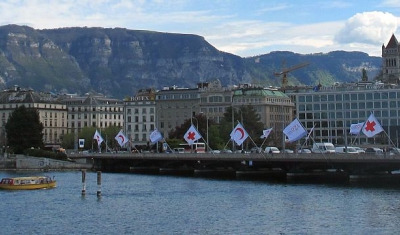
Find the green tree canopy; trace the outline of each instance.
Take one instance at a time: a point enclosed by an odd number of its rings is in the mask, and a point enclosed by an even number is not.
[[[27,108],[22,105],[14,110],[10,116],[5,126],[7,134],[7,138],[8,146],[16,153],[21,154],[25,149],[33,147],[36,148],[43,148],[44,144],[43,141],[43,125],[40,121],[39,112],[35,109],[31,108]]]
[[[84,139],[84,150],[91,150],[98,151],[97,141],[93,139],[96,129],[96,127],[85,127],[79,130],[81,131],[77,134],[73,133],[68,133],[63,136],[62,146],[67,149],[73,149],[78,148],[78,139]],[[101,149],[105,150],[106,146],[106,142],[109,149],[117,149],[120,147],[116,140],[114,139],[120,130],[120,127],[114,126],[110,126],[101,130],[101,135],[105,141],[101,145]],[[96,130],[100,132],[100,128]]]
[[[234,121],[232,123],[232,107],[228,107],[221,122],[217,124],[211,119],[208,120],[208,144],[211,149],[216,149],[229,148],[228,144],[230,140],[230,134],[235,126],[237,125],[238,121],[241,122],[245,129],[251,137],[245,141],[245,148],[248,149],[254,146],[251,140],[252,138],[258,145],[262,143],[262,139],[260,139],[264,127],[264,123],[260,122],[261,118],[252,105],[236,107],[235,106],[233,115]],[[204,139],[207,140],[207,115],[199,114],[192,118],[192,120],[188,119],[182,124],[169,132],[169,138],[180,139],[184,142],[183,136],[190,127],[191,123],[196,127]]]
[[[253,147],[254,145],[251,140],[251,139],[258,145],[262,143],[262,139],[260,139],[264,126],[264,124],[260,121],[261,119],[260,115],[256,111],[252,105],[248,105],[246,106],[234,107],[233,111],[233,117],[232,115],[232,107],[228,107],[224,115],[223,121],[221,122],[220,129],[221,136],[225,139],[230,139],[230,134],[234,127],[240,122],[251,138],[249,138],[245,141],[245,145],[247,149]],[[232,116],[234,121],[232,123]]]
[[[178,139],[182,141],[180,142],[185,144],[184,135],[190,127],[192,123],[196,127],[201,134],[204,139],[198,140],[203,143],[205,139],[208,143],[210,148],[213,149],[218,149],[222,145],[221,140],[219,136],[218,130],[216,130],[217,125],[212,119],[208,119],[206,115],[200,113],[200,114],[193,116],[192,120],[188,119],[182,124],[169,132],[168,135],[170,139]],[[207,141],[207,128],[208,126],[208,136],[209,140]],[[167,142],[169,143],[169,139]]]

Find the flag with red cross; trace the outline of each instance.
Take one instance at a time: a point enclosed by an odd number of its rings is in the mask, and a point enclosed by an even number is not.
[[[374,116],[372,112],[371,114],[367,120],[362,130],[363,133],[368,137],[372,137],[379,133],[383,131],[383,129],[382,127],[376,118]]]
[[[203,137],[201,135],[193,125],[191,125],[191,126],[186,133],[185,132],[184,138],[187,142],[190,146],[191,145],[197,140]]]

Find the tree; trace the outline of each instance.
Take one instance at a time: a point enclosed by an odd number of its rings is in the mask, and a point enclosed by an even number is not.
[[[69,149],[74,149],[77,143],[78,139],[84,139],[84,145],[83,149],[92,149],[96,151],[98,150],[97,142],[93,139],[96,129],[95,127],[85,127],[79,130],[79,134],[75,137],[75,133],[68,133],[63,136],[62,147]],[[105,141],[101,145],[102,149],[105,149],[106,143],[107,141],[107,146],[111,149],[118,148],[120,147],[114,138],[120,130],[120,128],[116,126],[110,126],[101,130],[101,135]]]
[[[7,134],[8,145],[15,153],[20,154],[26,149],[31,147],[36,148],[43,148],[44,145],[43,140],[43,125],[40,121],[39,112],[35,109],[31,108],[27,108],[22,105],[14,110],[10,116],[5,126]]]
[[[225,112],[223,120],[221,122],[220,128],[221,138],[229,140],[230,138],[230,134],[232,131],[234,126],[240,121],[247,132],[251,138],[247,139],[244,144],[248,150],[249,147],[254,145],[251,140],[252,139],[257,144],[261,144],[263,139],[260,139],[264,126],[264,124],[260,121],[261,119],[260,115],[256,111],[252,105],[245,106],[235,107],[233,111],[234,123],[232,123],[232,107],[228,107]]]
[[[169,139],[167,142],[169,143],[170,139],[180,139],[182,144],[185,140],[184,139],[184,135],[190,127],[192,123],[197,129],[198,126],[198,130],[201,135],[204,138],[198,141],[203,142],[207,137],[207,116],[200,113],[200,114],[193,116],[192,121],[189,119],[185,120],[184,123],[172,130],[168,133]],[[223,141],[220,137],[218,129],[216,123],[212,119],[208,119],[208,138],[209,136],[208,144],[211,149],[218,149],[223,145]]]

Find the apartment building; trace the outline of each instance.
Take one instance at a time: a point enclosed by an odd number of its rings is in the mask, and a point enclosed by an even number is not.
[[[156,127],[161,133],[165,138],[168,138],[168,132],[184,123],[188,119],[200,113],[200,101],[201,97],[199,88],[181,88],[174,86],[172,87],[166,87],[156,93]]]
[[[110,98],[100,95],[86,94],[85,96],[67,95],[63,95],[59,97],[61,102],[66,105],[68,114],[67,115],[68,128],[67,133],[75,133],[75,143],[78,143],[78,134],[83,127],[97,127],[101,132],[101,129],[111,126],[117,126],[123,128],[124,122],[124,104],[121,100]]]
[[[34,108],[38,111],[40,120],[43,124],[44,128],[43,133],[43,142],[48,146],[55,145],[60,145],[63,135],[67,133],[67,110],[66,105],[59,101],[56,96],[50,93],[36,92],[30,89],[23,89],[17,86],[12,89],[10,89],[0,92],[0,117],[1,115],[0,124],[1,131],[0,140],[0,144],[6,145],[6,139],[5,126],[12,112],[17,108],[23,105],[27,108]]]

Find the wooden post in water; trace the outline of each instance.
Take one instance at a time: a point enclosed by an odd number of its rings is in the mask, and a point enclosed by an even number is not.
[[[101,195],[101,171],[98,171],[97,174],[97,185],[98,187],[97,192],[97,196],[100,197]]]
[[[86,171],[84,168],[82,171],[82,195],[85,195],[86,193]]]

